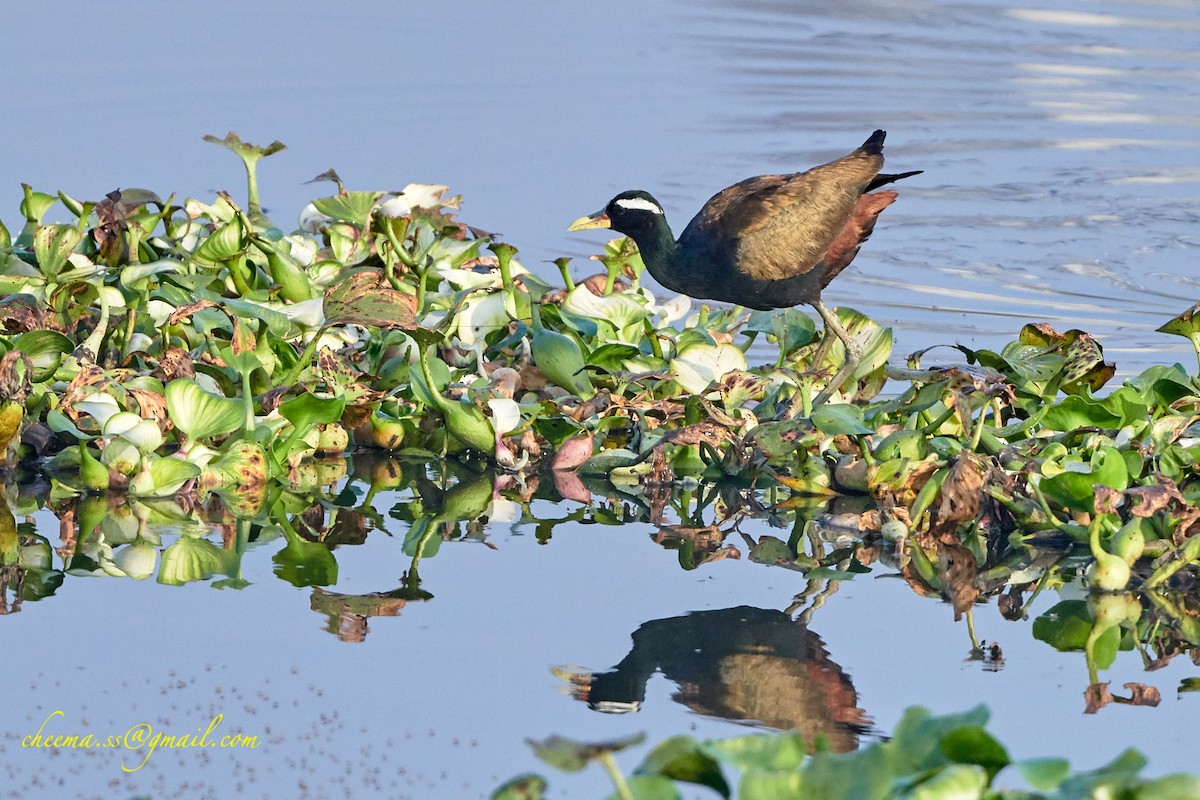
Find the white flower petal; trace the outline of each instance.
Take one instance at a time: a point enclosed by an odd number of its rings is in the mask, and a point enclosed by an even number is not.
[[[505,435],[521,425],[521,414],[519,405],[513,399],[503,398],[492,398],[487,401],[492,413],[492,422],[494,430],[501,435]]]
[[[684,389],[693,394],[703,392],[712,382],[717,381],[729,372],[747,369],[744,355],[740,349],[733,345],[724,343],[716,345],[699,344],[691,346],[671,361],[671,369],[676,379]]]

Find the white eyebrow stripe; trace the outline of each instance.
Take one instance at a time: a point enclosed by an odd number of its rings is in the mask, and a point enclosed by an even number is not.
[[[616,205],[629,210],[640,210],[647,211],[661,215],[664,213],[662,208],[656,204],[644,198],[624,198],[616,201]]]

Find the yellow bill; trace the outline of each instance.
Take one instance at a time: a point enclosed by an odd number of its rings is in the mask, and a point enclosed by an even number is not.
[[[568,232],[573,232],[591,229],[606,228],[611,228],[610,219],[606,212],[602,210],[593,214],[581,217],[570,224],[567,229]]]

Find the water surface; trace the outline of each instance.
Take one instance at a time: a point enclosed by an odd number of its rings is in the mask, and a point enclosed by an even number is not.
[[[1031,320],[1096,333],[1124,376],[1156,363],[1191,359],[1187,345],[1154,329],[1199,298],[1194,271],[1200,204],[1197,23],[1192,3],[1097,3],[1069,12],[1050,4],[866,2],[849,7],[807,2],[609,3],[585,6],[469,3],[435,10],[378,2],[312,9],[279,2],[168,8],[145,0],[114,10],[54,0],[8,12],[8,106],[0,130],[11,151],[0,167],[0,217],[16,229],[20,181],[90,199],[129,185],[209,199],[217,189],[242,190],[237,160],[199,138],[233,129],[252,141],[284,140],[290,149],[262,164],[263,197],[276,220],[293,220],[307,199],[330,188],[303,183],[332,165],[353,188],[398,189],[410,181],[447,183],[464,196],[463,220],[504,234],[530,266],[571,254],[580,275],[603,239],[564,233],[567,222],[627,188],[648,188],[663,202],[677,231],[715,190],[749,175],[800,169],[847,152],[877,127],[887,128],[889,169],[927,171],[905,183],[868,245],[827,294],[895,328],[898,355],[941,342],[998,348]],[[297,796],[480,797],[508,776],[536,767],[525,736],[735,735],[754,723],[720,716],[735,704],[660,653],[645,658],[659,670],[597,714],[558,674],[610,673],[634,655],[636,633],[742,613],[775,622],[806,584],[797,574],[730,558],[685,571],[653,525],[563,523],[542,543],[536,522],[490,523],[480,536],[446,544],[420,571],[429,599],[399,602],[409,522],[388,515],[403,499],[386,493],[374,498],[382,519],[361,544],[339,548],[337,584],[300,590],[274,577],[269,548],[246,562],[244,591],[69,576],[55,597],[25,604],[0,625],[16,692],[6,694],[1,742],[9,796],[278,796],[280,785]],[[979,609],[980,636],[1003,643],[1004,669],[964,661],[970,641],[945,604],[915,597],[899,581],[861,577],[845,583],[766,656],[815,667],[818,684],[780,678],[787,686],[853,687],[852,701],[819,710],[860,742],[885,732],[916,702],[946,713],[986,701],[1013,756],[1064,755],[1086,769],[1135,744],[1150,753],[1152,773],[1193,768],[1193,755],[1179,736],[1160,733],[1195,717],[1197,696],[1170,690],[1196,671],[1179,659],[1151,677],[1165,695],[1158,709],[1116,706],[1083,716],[1084,667],[1077,654],[1057,654],[987,607]],[[263,735],[263,749],[209,756],[189,751],[159,753],[143,771],[126,775],[108,754],[50,756],[20,749],[19,741],[58,708],[70,723],[120,731],[138,722],[191,729],[224,712],[228,728]],[[599,774],[552,775],[556,797],[596,794]],[[324,592],[377,597],[377,616],[331,613],[340,606]],[[1120,653],[1112,684],[1147,679],[1136,653]],[[535,518],[563,518],[582,507],[536,500]],[[57,520],[38,511],[37,531],[56,543]]]

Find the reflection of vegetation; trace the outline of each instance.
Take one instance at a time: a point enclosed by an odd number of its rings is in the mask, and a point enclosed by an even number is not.
[[[795,732],[701,741],[685,736],[672,737],[654,747],[629,779],[618,770],[612,753],[640,744],[644,736],[603,743],[579,743],[560,737],[530,743],[539,758],[557,769],[575,772],[594,762],[603,765],[613,780],[618,798],[679,798],[683,783],[704,786],[727,798],[733,796],[723,768],[731,768],[738,775],[736,796],[744,800],[786,800],[819,797],[831,800],[861,800],[875,798],[926,798],[933,800],[1063,800],[1107,797],[1146,800],[1200,796],[1200,778],[1180,774],[1149,780],[1138,777],[1147,760],[1135,750],[1128,750],[1108,765],[1092,771],[1072,773],[1065,759],[1039,758],[1013,762],[1004,746],[983,729],[989,714],[982,707],[958,716],[934,717],[918,707],[907,712],[888,741],[875,742],[851,754],[807,746]],[[493,800],[538,800],[545,796],[546,779],[526,774],[504,785],[492,795]],[[995,788],[1015,783],[1016,774],[1031,788],[1027,790]]]
[[[573,685],[573,695],[594,709],[607,712],[637,711],[644,699],[646,682],[657,671],[680,687],[674,699],[698,713],[739,721],[754,721],[780,730],[795,729],[810,748],[819,740],[838,753],[854,750],[867,721],[857,704],[857,696],[849,677],[829,657],[821,638],[782,612],[744,606],[646,622],[633,633],[633,649],[610,671],[588,674],[559,671]]]

